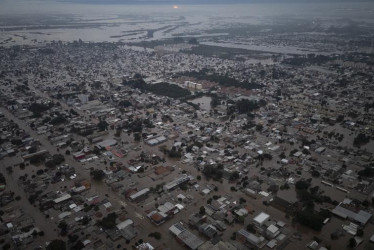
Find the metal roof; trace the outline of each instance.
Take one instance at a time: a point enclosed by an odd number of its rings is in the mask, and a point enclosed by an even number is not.
[[[198,247],[204,243],[204,241],[199,238],[194,234],[189,231],[190,230],[186,230],[182,232],[177,236],[177,237],[185,243],[189,248],[194,250],[198,248]]]
[[[263,212],[262,212],[254,218],[254,221],[260,224],[264,223],[267,219],[269,219],[270,216],[267,214]]]

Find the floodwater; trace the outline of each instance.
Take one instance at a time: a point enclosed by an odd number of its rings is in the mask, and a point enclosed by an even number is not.
[[[358,3],[354,2],[324,3],[291,3],[271,4],[263,3],[220,5],[180,5],[178,9],[174,9],[172,5],[107,5],[56,3],[44,1],[40,4],[15,1],[7,1],[0,7],[0,42],[8,41],[4,45],[27,44],[36,44],[53,41],[62,41],[69,42],[80,39],[86,42],[136,42],[146,40],[164,39],[179,36],[192,36],[199,37],[224,35],[224,33],[212,34],[209,30],[230,28],[234,25],[269,23],[274,22],[274,18],[300,18],[314,20],[331,20],[331,23],[339,23],[339,20],[348,18],[353,20],[373,22],[374,2]],[[275,52],[302,53],[300,49],[287,46],[283,48],[264,47],[257,45],[250,45],[248,49],[262,50]],[[14,30],[9,30],[10,26]]]
[[[208,96],[202,96],[204,97],[200,97],[189,101],[195,104],[198,104],[200,106],[200,110],[209,112],[211,109],[210,103],[211,103],[212,98]]]
[[[280,54],[292,54],[305,55],[310,53],[321,54],[333,54],[337,53],[336,51],[332,51],[329,53],[323,52],[316,49],[307,49],[293,46],[271,45],[259,45],[247,43],[248,44],[240,44],[229,42],[202,42],[202,44],[206,45],[224,47],[230,48],[247,49],[245,50],[259,51],[268,52]]]

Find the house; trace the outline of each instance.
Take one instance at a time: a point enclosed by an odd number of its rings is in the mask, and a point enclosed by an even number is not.
[[[116,225],[116,228],[119,230],[122,237],[127,240],[131,240],[137,236],[137,233],[134,226],[134,222],[130,219],[128,219]]]
[[[251,233],[250,233],[244,229],[242,229],[238,231],[237,236],[237,240],[243,243],[249,243],[249,244],[258,248],[262,248],[266,243],[266,242],[265,238],[261,236],[257,236]]]
[[[284,212],[289,212],[292,207],[292,203],[278,196],[275,196],[270,203],[270,205],[277,209],[278,209]]]
[[[248,188],[247,188],[244,190],[245,194],[246,194],[250,197],[254,199],[257,199],[257,192],[255,190]]]
[[[214,238],[217,235],[218,231],[217,233],[217,228],[214,226],[210,224],[205,223],[199,226],[199,232],[201,233],[210,239]]]
[[[262,212],[259,214],[253,219],[255,224],[259,227],[261,227],[270,217],[271,216],[263,212]]]
[[[275,238],[280,232],[278,227],[274,225],[270,225],[266,230],[266,236],[271,239]]]
[[[163,224],[166,220],[167,220],[168,216],[167,214],[161,213],[155,210],[146,215],[152,222],[153,223],[158,226],[159,225]]]
[[[132,202],[139,202],[145,199],[146,199],[147,196],[150,191],[150,189],[149,188],[145,188],[135,193],[130,195],[129,198]]]
[[[191,226],[195,226],[196,227],[200,224],[206,221],[207,217],[208,216],[203,215],[203,216],[198,213],[194,213],[196,214],[191,214],[188,221]]]
[[[188,174],[183,174],[182,176],[164,185],[163,188],[164,191],[170,191],[175,189],[181,185],[188,182],[189,181],[193,179],[193,177],[191,176],[186,175]]]
[[[228,242],[219,241],[217,244],[213,244],[211,241],[207,241],[199,247],[198,250],[236,250],[239,249],[232,244]]]
[[[195,250],[199,248],[204,242],[204,241],[199,238],[184,227],[184,225],[180,222],[173,225],[169,228],[169,232],[176,237],[177,241],[190,249]]]
[[[63,194],[59,197],[53,200],[55,204],[58,204],[65,201],[69,200],[71,197],[71,195],[66,193]]]
[[[95,146],[99,149],[105,149],[105,148],[114,146],[118,143],[117,142],[115,139],[108,139],[101,142],[97,143],[96,144]]]
[[[149,243],[142,243],[138,245],[137,248],[139,250],[154,250],[155,248]]]

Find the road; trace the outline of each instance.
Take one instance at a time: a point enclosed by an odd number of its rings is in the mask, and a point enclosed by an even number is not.
[[[117,193],[112,191],[108,186],[93,181],[89,193],[92,194],[98,195],[103,199],[108,193],[108,199],[113,203],[114,207],[120,207],[124,204],[126,204],[125,209],[129,218],[133,220],[136,226],[139,230],[139,237],[144,238],[153,232],[158,231],[157,227],[150,223],[144,215],[142,210],[135,204],[125,202],[123,197]],[[23,209],[29,213],[31,217],[35,220],[38,227],[46,233],[46,238],[49,240],[58,238],[58,234],[56,230],[51,230],[50,224],[53,223],[45,217],[41,211],[30,204],[22,187],[17,184],[17,180],[12,180],[12,175],[8,175],[5,168],[0,168],[4,175],[6,176],[9,189],[20,195],[22,199],[18,202]],[[39,135],[33,130],[23,121],[19,119],[5,108],[1,107],[0,110],[8,120],[11,120],[32,137],[36,140],[38,140],[43,147],[48,150],[50,154],[56,154],[60,153],[43,135]],[[76,161],[70,156],[65,156],[65,163],[75,168],[78,178],[90,179],[89,171],[84,168],[81,163]],[[164,242],[162,241],[168,242],[168,240],[164,239],[158,244]]]

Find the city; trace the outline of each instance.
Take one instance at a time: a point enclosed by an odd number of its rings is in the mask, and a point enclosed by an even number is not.
[[[0,77],[0,113],[1,135],[0,147],[1,247],[5,249],[315,249],[374,249],[374,165],[374,98],[373,79],[374,75],[373,20],[275,18],[259,24],[241,24],[225,19],[221,27],[209,26],[205,19],[198,23],[174,14],[170,16],[154,17],[139,23],[143,17],[129,18],[135,27],[119,36],[109,33],[117,41],[98,41],[77,37],[71,40],[57,39],[55,33],[52,40],[31,40],[36,36],[60,29],[51,24],[48,28],[14,23],[8,18],[1,18]],[[83,26],[70,28],[76,30],[95,29],[88,20]],[[57,26],[72,19],[56,20]],[[176,11],[183,10],[183,6],[172,6]],[[137,26],[151,24],[147,30]]]

